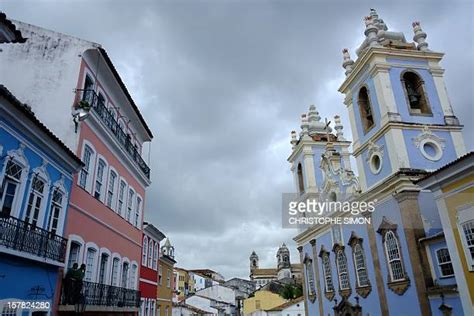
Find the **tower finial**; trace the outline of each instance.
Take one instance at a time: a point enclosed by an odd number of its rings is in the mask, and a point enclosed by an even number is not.
[[[310,140],[311,138],[309,136],[308,130],[309,126],[307,115],[305,113],[301,115],[301,128],[302,130],[300,135],[302,140]]]
[[[343,61],[342,65],[345,70],[346,70],[345,73],[347,77],[350,73],[351,73],[353,68],[354,62],[351,58],[349,52],[347,48],[344,48],[342,52],[343,52]]]
[[[297,135],[296,131],[292,130],[294,131],[291,131],[291,140],[290,142],[292,146],[292,149],[294,149],[295,145],[296,147],[297,141]]]
[[[416,21],[412,23],[414,34],[413,40],[417,43],[417,49],[421,51],[428,51],[428,44],[426,41],[427,34],[422,30],[421,26],[419,21]]]
[[[337,116],[334,116],[334,121],[335,125],[334,128],[336,131],[337,140],[340,141],[345,141],[342,130],[343,130],[343,126],[341,122],[340,116],[339,115],[335,115]]]
[[[364,34],[366,35],[367,42],[369,47],[379,46],[377,34],[379,29],[378,28],[374,23],[374,20],[372,16],[366,16],[364,19],[366,27]]]

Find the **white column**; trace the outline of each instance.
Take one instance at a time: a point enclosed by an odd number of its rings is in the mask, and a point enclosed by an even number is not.
[[[318,191],[316,183],[314,164],[314,154],[311,146],[307,145],[303,147],[303,154],[306,184],[307,184],[307,188],[304,192],[316,192]]]

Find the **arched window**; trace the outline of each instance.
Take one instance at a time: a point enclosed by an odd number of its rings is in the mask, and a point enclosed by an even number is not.
[[[107,195],[106,204],[107,206],[112,208],[113,203],[114,199],[115,190],[117,177],[117,173],[112,170],[110,170],[108,185]]]
[[[148,246],[148,239],[146,235],[143,240],[142,257],[142,265],[146,266],[147,262]]]
[[[336,256],[336,262],[338,273],[339,282],[340,290],[350,289],[350,285],[349,280],[347,265],[347,259],[343,250],[341,249],[337,251]]]
[[[372,110],[372,106],[370,101],[369,94],[367,89],[364,85],[359,91],[358,98],[358,102],[360,114],[365,134],[368,130],[370,130],[374,125],[374,119]]]
[[[153,264],[152,266],[153,260],[153,243],[150,239],[149,245],[148,256],[148,267],[152,268]]]
[[[71,269],[74,263],[78,263],[79,265],[79,257],[81,248],[81,244],[77,243],[79,242],[71,242],[69,254],[68,264],[67,266],[68,270]]]
[[[316,291],[315,288],[315,282],[313,268],[313,261],[308,257],[306,258],[305,259],[305,265],[307,281],[308,286],[307,291],[308,291],[308,295],[310,298],[315,296]]]
[[[31,188],[29,196],[28,201],[25,218],[25,222],[29,223],[33,226],[36,226],[38,221],[39,216],[42,206],[42,202],[44,199],[45,181],[34,174],[32,181]]]
[[[123,209],[124,202],[126,198],[126,189],[127,185],[125,181],[121,180],[120,183],[119,189],[118,196],[117,213],[122,216],[124,216]]]
[[[134,263],[132,263],[130,277],[130,282],[129,287],[130,289],[134,289],[136,288],[137,274],[138,268],[136,264]]]
[[[401,80],[404,88],[405,95],[408,103],[410,114],[431,114],[431,110],[424,90],[424,83],[420,76],[415,73],[411,71],[403,72]]]
[[[3,179],[2,184],[0,188],[0,207],[2,215],[7,217],[11,215],[13,206],[17,198],[18,192],[20,186],[20,182],[23,170],[23,168],[18,164],[11,160],[10,159],[7,163],[5,171],[5,175]]]
[[[361,245],[360,244],[356,244],[353,249],[354,264],[356,273],[357,286],[360,287],[364,287],[369,285],[369,281],[367,271],[365,260],[365,256]]]
[[[321,261],[322,261],[323,275],[325,287],[325,291],[326,293],[330,293],[334,292],[334,288],[333,284],[331,266],[329,258],[329,253],[325,251],[320,253]]]
[[[94,167],[94,161],[95,157],[93,149],[90,146],[86,145],[84,147],[82,158],[84,165],[81,171],[79,178],[79,186],[89,191],[91,191],[87,189],[91,187],[87,184],[92,180],[89,180],[91,171]]]
[[[141,221],[140,223],[141,208],[142,200],[138,195],[136,199],[135,212],[135,216],[134,223],[135,227],[140,227]]]
[[[157,270],[158,258],[158,243],[155,243],[153,254],[153,269]]]
[[[112,262],[111,281],[111,285],[113,286],[117,286],[118,284],[118,274],[119,270],[120,260],[119,258],[114,258]]]
[[[100,200],[104,199],[103,198],[103,187],[104,181],[106,177],[104,175],[106,172],[106,168],[107,164],[106,163],[103,159],[99,159],[97,168],[95,186],[95,190],[94,197]]]
[[[51,203],[51,208],[49,218],[48,228],[50,232],[54,235],[56,234],[59,226],[59,221],[62,215],[64,193],[59,190],[59,188],[57,188],[53,191]]]
[[[299,193],[302,194],[303,194],[305,190],[304,183],[303,172],[301,163],[299,163],[297,169],[298,185]]]
[[[88,248],[86,254],[86,258],[85,262],[86,266],[85,277],[83,278],[87,281],[94,281],[94,275],[95,271],[96,259],[97,250],[93,248]]]
[[[129,189],[127,205],[127,210],[126,217],[127,221],[131,223],[131,217],[133,205],[133,201],[135,193],[133,189],[131,188]]]
[[[397,238],[393,232],[394,231],[387,231],[385,234],[385,238],[384,245],[387,259],[390,273],[391,281],[403,280],[405,278],[403,266],[401,260],[400,251],[398,242]]]
[[[98,283],[103,284],[105,284],[107,276],[107,270],[109,258],[109,255],[106,253],[102,253],[100,257],[99,276]]]
[[[128,283],[129,269],[129,263],[127,262],[123,262],[122,267],[121,283],[121,287],[123,288],[127,288]]]

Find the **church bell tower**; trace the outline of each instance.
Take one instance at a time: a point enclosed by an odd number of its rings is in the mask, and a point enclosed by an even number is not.
[[[440,64],[444,54],[429,49],[426,33],[422,30],[420,22],[413,22],[413,42],[407,41],[403,33],[390,31],[384,21],[380,18],[375,10],[371,8],[369,16],[365,17],[365,40],[356,50],[357,60],[352,60],[347,48],[343,50],[343,66],[345,70],[346,78],[338,90],[345,95],[345,103],[349,113],[353,138],[353,153],[356,159],[362,190],[366,190],[381,183],[388,177],[401,170],[415,169],[434,170],[461,156],[466,152],[461,133],[462,127],[455,115],[448,97],[444,80],[444,70]]]

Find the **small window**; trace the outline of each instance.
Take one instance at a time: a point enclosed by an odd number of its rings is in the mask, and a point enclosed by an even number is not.
[[[143,240],[142,257],[142,265],[146,266],[147,262],[148,252],[148,238],[145,236]]]
[[[465,247],[467,248],[468,260],[471,264],[471,268],[473,266],[474,260],[474,220],[470,220],[461,224],[463,236],[464,236]]]
[[[316,292],[315,289],[315,282],[313,268],[313,263],[311,259],[307,258],[305,264],[307,280],[308,287],[307,291],[309,296],[314,296]]]
[[[157,270],[158,258],[158,243],[155,243],[153,254],[153,269]]]
[[[415,73],[411,71],[408,71],[402,74],[402,82],[404,87],[405,93],[409,108],[411,114],[432,114],[425,94],[424,87],[424,83],[422,79]]]
[[[126,218],[128,222],[131,222],[131,217],[133,205],[134,193],[133,189],[129,189],[129,192],[127,204],[127,213]]]
[[[151,239],[149,243],[148,258],[148,262],[147,266],[150,268],[152,268],[153,264],[153,253],[154,247],[153,249],[154,244],[153,246],[153,242]]]
[[[305,190],[304,183],[303,172],[301,163],[299,163],[297,168],[298,184],[299,193],[302,194],[303,194]]]
[[[111,170],[110,172],[109,179],[106,204],[108,207],[112,207],[113,202],[114,198],[115,190],[117,175],[114,171]]]
[[[87,190],[87,186],[90,174],[90,172],[93,166],[93,158],[94,152],[89,146],[85,145],[82,160],[84,164],[84,165],[81,171],[79,179],[79,186]]]
[[[137,228],[142,223],[140,223],[141,205],[142,201],[141,198],[137,196],[135,210],[135,219],[134,224]]]
[[[358,100],[359,109],[362,122],[364,130],[365,133],[369,131],[374,125],[374,119],[372,110],[372,106],[370,100],[368,91],[366,87],[362,87],[359,91]]]
[[[126,262],[124,262],[122,266],[121,284],[122,289],[123,288],[127,288],[128,283],[129,269],[129,264]]]
[[[118,275],[119,269],[120,259],[116,258],[114,258],[112,264],[111,282],[112,287],[113,286],[117,286],[118,284]]]
[[[104,175],[106,168],[106,164],[104,160],[100,159],[99,159],[96,176],[95,190],[94,197],[100,200],[102,199],[103,186],[104,180]]]
[[[126,183],[122,180],[121,179],[120,183],[117,208],[117,213],[122,216],[123,212],[122,213],[123,208],[126,191]]]
[[[87,101],[91,106],[93,102],[94,90],[94,82],[90,76],[88,75],[86,75],[84,85],[84,90],[82,98],[83,101]]]
[[[162,285],[162,267],[163,266],[159,265],[158,270],[158,284],[161,285]]]
[[[99,278],[98,283],[103,284],[105,284],[106,280],[107,269],[109,257],[107,254],[103,253],[100,258],[99,274]]]
[[[454,275],[454,272],[449,252],[447,248],[437,249],[436,253],[438,264],[440,271],[441,277],[450,277]]]
[[[138,268],[136,264],[133,264],[131,270],[130,283],[129,287],[130,289],[134,289],[136,288],[137,274]]]
[[[167,270],[167,287],[170,288],[171,286],[171,274],[170,270]]]

